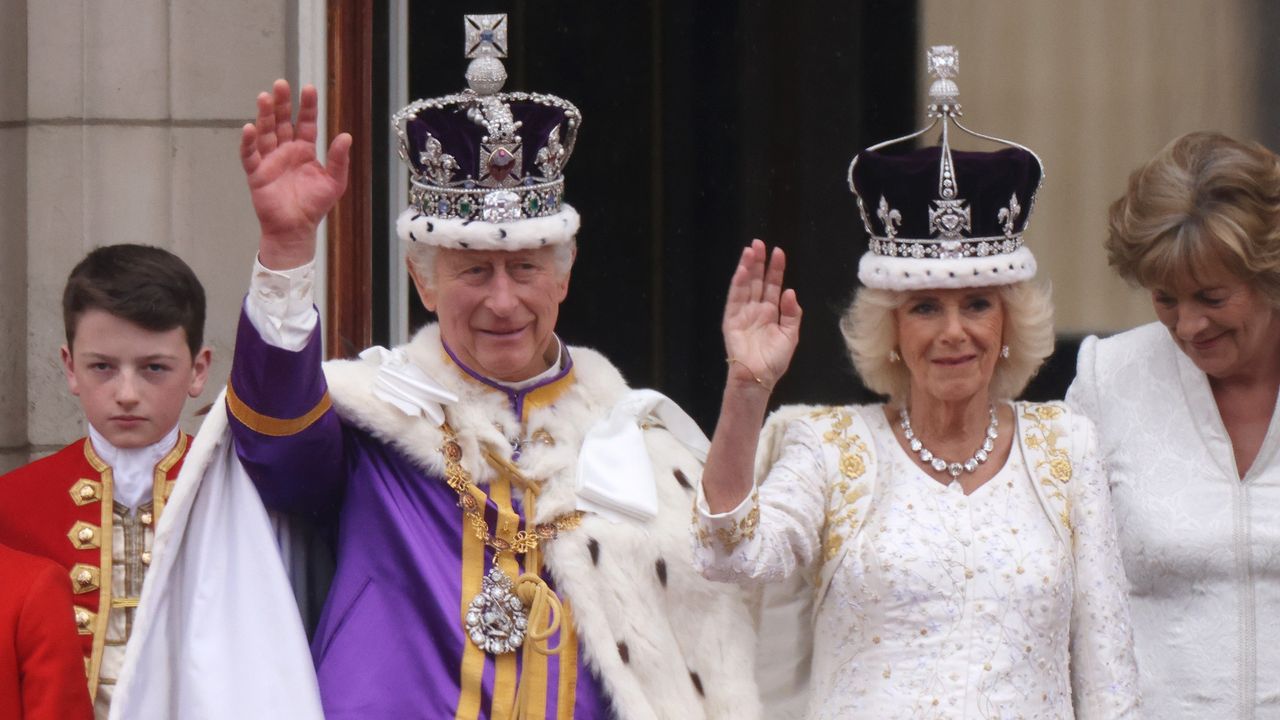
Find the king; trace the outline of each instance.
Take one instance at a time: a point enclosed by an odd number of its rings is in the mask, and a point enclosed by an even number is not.
[[[582,121],[575,105],[550,95],[503,91],[507,23],[503,15],[467,16],[468,90],[412,103],[396,115],[395,127],[411,176],[411,204],[396,224],[421,300],[439,318],[399,349],[367,349],[358,360],[322,363],[318,317],[311,298],[317,226],[345,189],[350,136],[335,138],[323,167],[316,159],[316,92],[303,87],[295,122],[287,82],[259,96],[256,122],[243,130],[241,157],[261,231],[258,257],[241,320],[225,408],[236,456],[269,509],[315,521],[335,539],[336,573],[310,647],[326,718],[755,718],[760,712],[753,677],[754,638],[748,613],[735,589],[702,579],[692,568],[689,516],[707,444],[696,424],[671,401],[652,391],[632,391],[606,357],[562,343],[554,331],[577,252],[578,213],[565,201],[564,172]]]

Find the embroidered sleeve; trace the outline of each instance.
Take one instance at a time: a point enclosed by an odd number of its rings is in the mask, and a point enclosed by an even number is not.
[[[774,581],[791,575],[797,568],[809,565],[819,557],[821,545],[819,533],[824,521],[824,487],[825,481],[822,444],[809,422],[795,421],[787,426],[779,459],[768,471],[767,476],[736,509],[722,514],[711,515],[700,490],[694,511],[695,545],[695,562],[706,577],[713,580],[749,584],[755,581]]]
[[[1075,420],[1080,424],[1074,442],[1080,448],[1069,485],[1072,498],[1071,511],[1076,577],[1071,626],[1071,675],[1077,719],[1104,720],[1139,717],[1139,686],[1133,646],[1127,583],[1124,573],[1108,487],[1092,423],[1082,416]]]

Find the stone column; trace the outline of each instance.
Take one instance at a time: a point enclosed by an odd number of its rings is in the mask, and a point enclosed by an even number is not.
[[[236,321],[257,243],[256,224],[243,183],[238,157],[239,128],[254,115],[254,96],[278,77],[289,77],[295,63],[297,0],[33,0],[26,3],[0,0],[26,11],[26,23],[6,23],[7,32],[26,33],[26,109],[26,169],[18,172],[18,187],[25,185],[26,251],[26,307],[13,312],[7,269],[0,269],[0,331],[6,330],[10,311],[26,317],[24,428],[16,431],[0,420],[0,446],[25,435],[36,455],[52,451],[86,432],[78,404],[67,392],[57,357],[64,338],[59,297],[68,271],[90,248],[106,244],[132,242],[164,246],[186,259],[204,283],[209,304],[205,341],[214,349],[214,366],[204,396],[189,403],[182,426],[193,432],[202,420],[193,413],[213,400],[227,377]],[[9,412],[5,355],[13,349],[6,343],[0,349],[0,393]],[[9,219],[11,195],[0,196],[0,214]],[[0,170],[9,178],[11,157],[6,152]],[[13,44],[5,41],[3,53],[12,53]]]
[[[0,177],[0,473],[25,462],[27,454],[26,328],[27,266],[26,230],[27,118],[27,81],[26,2],[22,0],[0,0],[0,17],[7,18],[0,31]]]

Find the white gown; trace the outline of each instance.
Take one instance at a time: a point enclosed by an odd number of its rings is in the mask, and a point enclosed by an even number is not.
[[[1061,411],[1056,428],[1071,427],[1070,454],[1024,453],[1023,443],[1015,443],[1006,466],[973,494],[965,497],[957,483],[945,487],[921,471],[896,441],[879,405],[817,411],[787,425],[779,456],[762,485],[736,510],[713,517],[699,497],[697,559],[708,577],[745,584],[779,580],[798,571],[817,580],[809,718],[1136,718],[1137,692],[1124,583],[1104,478],[1094,453],[1091,424]],[[1043,479],[1050,463],[1067,458],[1062,484]],[[1037,406],[1018,405],[1015,414],[1035,413]],[[1049,442],[1068,445],[1064,432]],[[1030,430],[1020,416],[1019,435]]]
[[[1231,446],[1205,375],[1179,350],[1163,325],[1153,323],[1104,340],[1090,337],[1081,346],[1077,377],[1066,400],[1092,418],[1098,426],[1119,528],[1122,556],[1130,584],[1135,640],[1146,715],[1163,720],[1280,719],[1280,411],[1272,418],[1261,450],[1243,479],[1238,475]]]

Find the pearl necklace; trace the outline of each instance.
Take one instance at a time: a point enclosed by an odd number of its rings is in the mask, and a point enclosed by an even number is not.
[[[954,480],[964,471],[971,473],[975,472],[978,466],[986,461],[993,450],[995,441],[998,437],[998,417],[994,404],[989,406],[990,420],[982,445],[971,457],[963,462],[948,462],[934,455],[914,434],[905,404],[900,411],[900,426],[912,452],[918,453],[921,460],[939,472],[946,471]]]

